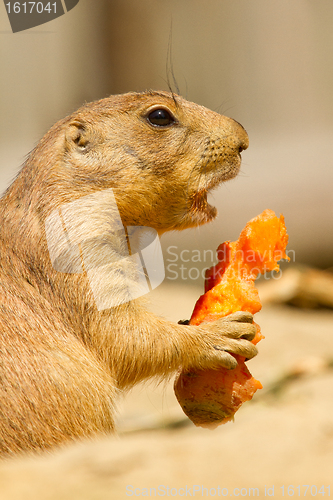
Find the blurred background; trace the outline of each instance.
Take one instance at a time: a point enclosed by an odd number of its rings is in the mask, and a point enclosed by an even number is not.
[[[219,218],[211,225],[179,234],[166,235],[163,239],[164,250],[170,245],[186,248],[201,248],[214,249],[225,239],[235,239],[246,222],[268,207],[284,215],[290,235],[290,249],[294,250],[296,261],[315,264],[325,269],[333,265],[332,197],[333,173],[330,145],[333,129],[333,3],[329,0],[281,0],[277,3],[264,0],[97,0],[80,0],[79,4],[64,16],[34,29],[12,34],[4,5],[0,7],[0,61],[1,69],[0,92],[0,189],[4,189],[16,174],[26,155],[52,124],[85,102],[101,98],[110,94],[149,89],[168,89],[168,47],[170,42],[172,68],[181,94],[191,100],[232,117],[244,125],[250,136],[250,148],[244,152],[242,170],[238,178],[220,187],[211,195],[219,211]],[[174,274],[170,273],[166,276],[173,280]]]
[[[214,260],[213,250],[225,239],[235,239],[247,221],[267,208],[284,214],[290,238],[290,255],[293,262],[329,269],[333,266],[333,196],[333,163],[331,149],[333,129],[333,0],[124,0],[80,0],[77,6],[65,15],[47,24],[16,34],[11,32],[4,5],[0,4],[0,190],[4,190],[17,173],[27,154],[52,124],[84,103],[116,93],[168,88],[168,53],[180,93],[186,98],[240,121],[250,135],[250,148],[244,151],[241,175],[214,191],[212,198],[220,214],[213,223],[195,230],[169,234],[162,238],[167,274],[165,283],[152,294],[153,308],[173,321],[189,316],[203,285],[202,273],[191,272],[192,262],[181,262],[181,251],[201,250],[202,260],[192,265],[197,269],[210,266]],[[298,310],[279,306],[265,309],[258,321],[268,334],[258,357],[251,361],[252,371],[263,383],[267,390],[256,405],[249,405],[236,419],[236,425],[229,424],[212,433],[191,427],[180,432],[160,422],[163,416],[177,424],[181,411],[174,397],[171,385],[156,392],[140,388],[121,405],[119,421],[122,440],[67,454],[64,462],[57,458],[49,466],[58,473],[23,468],[31,472],[31,498],[38,499],[36,487],[45,475],[45,488],[50,498],[114,498],[106,493],[113,487],[119,498],[126,498],[123,487],[129,481],[141,487],[170,481],[170,486],[184,486],[184,481],[202,481],[205,485],[260,486],[262,492],[279,480],[274,496],[281,499],[281,484],[317,482],[318,490],[323,482],[329,483],[333,452],[332,390],[333,314],[329,311]],[[271,399],[276,384],[295,379],[295,373],[311,374],[299,385],[289,386],[281,399]],[[18,488],[13,476],[25,477],[22,468],[0,473],[8,488]],[[1,498],[23,498],[15,493]],[[178,268],[182,263],[185,267],[182,278]],[[56,492],[52,497],[50,483]]]

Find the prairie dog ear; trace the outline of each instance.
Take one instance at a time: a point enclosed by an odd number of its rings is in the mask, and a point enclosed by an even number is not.
[[[83,152],[87,150],[91,141],[91,135],[86,125],[80,121],[76,120],[69,123],[67,127],[65,138],[66,142],[66,148],[71,149],[74,147],[80,151]]]

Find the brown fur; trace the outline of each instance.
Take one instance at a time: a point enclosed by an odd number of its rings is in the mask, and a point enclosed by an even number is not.
[[[145,92],[114,96],[86,105],[51,128],[32,153],[16,179],[0,201],[0,377],[0,452],[4,454],[25,450],[44,448],[75,438],[113,430],[114,401],[118,391],[153,376],[165,377],[179,368],[233,366],[236,361],[227,351],[252,357],[257,352],[249,341],[254,334],[251,315],[241,314],[198,327],[173,324],[145,310],[143,299],[137,299],[106,310],[98,311],[93,299],[86,273],[58,273],[51,265],[45,233],[45,218],[64,204],[109,188],[113,190],[124,226],[149,226],[161,233],[174,229],[179,230],[208,222],[216,216],[216,210],[207,203],[207,191],[237,174],[240,164],[240,151],[248,146],[247,134],[241,126],[232,120],[166,92]],[[168,127],[151,126],[145,117],[153,107],[168,109],[177,120]],[[85,228],[93,233],[99,225],[108,223],[106,213],[102,207],[89,214],[91,218],[83,216]],[[110,243],[107,236],[103,248],[107,248]],[[115,285],[108,282],[109,290]]]

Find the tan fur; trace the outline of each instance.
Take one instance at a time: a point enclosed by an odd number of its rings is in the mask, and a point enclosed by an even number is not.
[[[107,214],[107,190],[112,188],[124,226],[149,226],[161,233],[169,230],[193,227],[213,219],[217,211],[207,203],[207,191],[237,174],[240,164],[240,151],[248,146],[247,134],[239,124],[207,109],[166,92],[145,92],[114,96],[86,105],[51,128],[31,154],[17,178],[0,201],[0,436],[0,452],[4,454],[47,447],[75,438],[113,430],[114,400],[118,391],[152,376],[165,377],[179,368],[233,366],[236,361],[227,351],[251,357],[257,352],[249,341],[255,333],[251,315],[241,313],[200,327],[177,325],[155,316],[144,308],[144,299],[138,299],[98,312],[87,278],[87,272],[58,273],[51,264],[45,233],[45,221],[52,213],[66,204],[98,192],[106,193],[99,206],[86,204],[81,215],[83,235],[87,231],[93,235],[112,226]],[[156,127],[147,122],[147,113],[157,107],[168,109],[177,121],[168,127]],[[106,233],[104,240],[95,240],[99,251],[114,252],[114,240]],[[112,293],[120,285],[111,281],[104,284]]]

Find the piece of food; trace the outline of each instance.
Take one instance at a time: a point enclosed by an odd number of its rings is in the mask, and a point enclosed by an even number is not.
[[[236,242],[225,242],[218,247],[217,254],[219,262],[206,272],[205,293],[197,301],[190,321],[191,325],[198,325],[204,321],[212,321],[237,311],[248,311],[254,314],[261,309],[261,303],[254,282],[259,273],[280,269],[277,263],[280,259],[288,259],[285,252],[288,239],[283,216],[277,217],[273,211],[267,210],[247,223]],[[261,383],[252,377],[245,363],[245,358],[234,354],[238,362],[237,368],[230,370],[222,368],[218,370],[182,371],[178,374],[175,383],[175,394],[186,415],[198,426],[207,427],[215,427],[220,424],[232,420],[235,413],[245,401],[251,400],[257,389],[262,388]],[[257,333],[252,342],[256,344],[263,337],[257,324]]]

